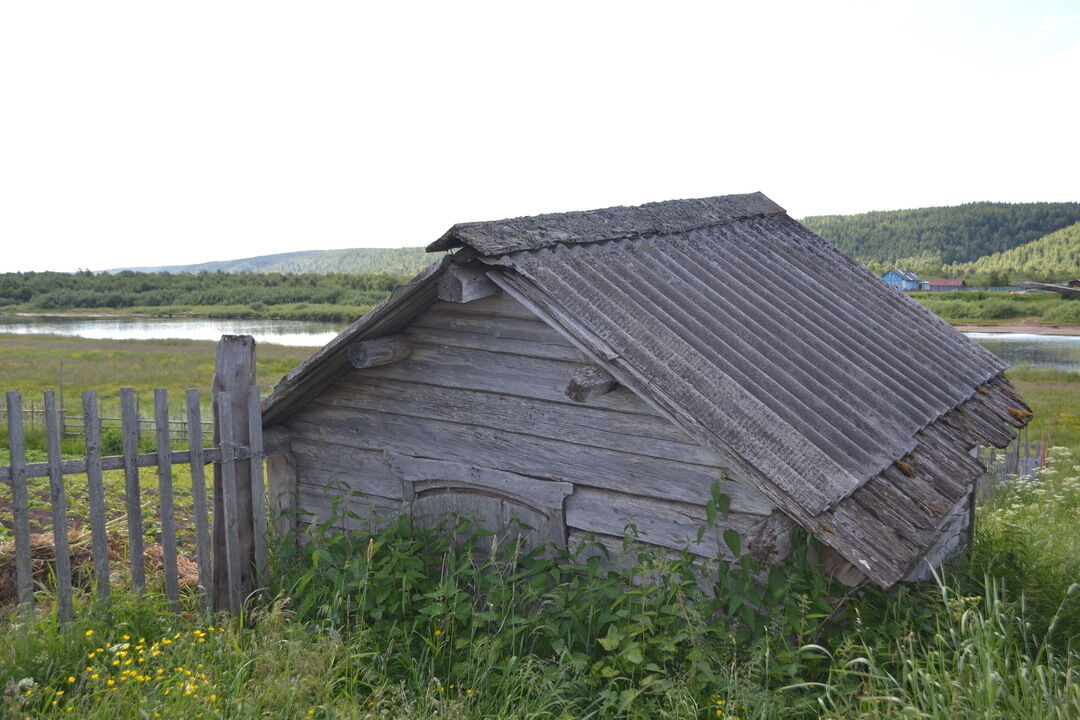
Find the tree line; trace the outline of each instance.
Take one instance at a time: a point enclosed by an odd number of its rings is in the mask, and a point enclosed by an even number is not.
[[[407,280],[406,276],[389,273],[352,274],[338,273],[321,274],[251,273],[206,272],[193,274],[152,273],[125,271],[112,274],[96,274],[88,271],[74,273],[42,272],[0,273],[0,309],[17,307],[30,310],[50,310],[99,308],[122,309],[138,307],[191,306],[264,306],[303,303],[354,306],[369,306],[378,302],[396,285]]]

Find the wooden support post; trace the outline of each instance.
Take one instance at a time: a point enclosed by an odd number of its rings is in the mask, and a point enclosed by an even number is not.
[[[618,383],[607,371],[595,365],[589,364],[576,371],[572,377],[566,389],[566,395],[576,402],[585,402],[590,399],[607,393],[614,389]]]
[[[411,344],[401,336],[393,335],[384,337],[354,342],[347,348],[347,354],[350,364],[357,369],[386,365],[406,359],[411,355],[412,349]]]
[[[251,406],[249,395],[255,383],[255,343],[253,337],[225,335],[218,343],[213,388],[213,403],[215,418],[214,443],[221,447],[225,460],[214,467],[213,580],[213,602],[215,609],[231,609],[238,612],[241,600],[254,589],[255,556],[251,472],[249,459],[235,460],[238,447],[249,448],[251,443],[249,413]],[[225,496],[226,485],[231,496]],[[230,563],[234,572],[230,574]]]
[[[478,262],[465,265],[459,264],[449,264],[444,271],[438,282],[438,296],[440,300],[453,303],[466,303],[494,295],[500,292],[497,286],[488,279],[485,274],[486,266]]]

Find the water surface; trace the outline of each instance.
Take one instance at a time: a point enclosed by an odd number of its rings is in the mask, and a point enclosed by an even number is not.
[[[344,326],[332,323],[270,319],[237,319],[71,316],[0,316],[0,333],[31,334],[48,334],[98,339],[132,340],[155,339],[184,339],[218,341],[222,335],[251,334],[258,343],[306,347],[321,347],[338,334]]]

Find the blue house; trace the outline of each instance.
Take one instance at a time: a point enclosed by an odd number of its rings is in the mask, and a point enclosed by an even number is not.
[[[915,273],[903,270],[894,269],[882,276],[882,279],[891,285],[903,291],[913,291],[922,289],[927,285]]]

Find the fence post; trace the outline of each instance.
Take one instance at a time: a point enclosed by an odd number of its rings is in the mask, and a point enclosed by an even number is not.
[[[217,346],[215,372],[212,386],[214,421],[214,445],[221,447],[222,455],[234,453],[237,446],[249,448],[251,444],[249,410],[251,406],[249,394],[256,382],[255,357],[255,342],[251,336],[223,335]],[[215,463],[214,470],[213,575],[213,598],[215,610],[230,609],[230,585],[226,533],[225,504],[223,494],[224,480],[221,463]],[[239,566],[239,585],[243,598],[255,589],[255,549],[251,482],[235,481],[235,506],[238,547],[234,556]],[[246,459],[235,462],[235,478],[251,478],[251,461]],[[229,429],[222,434],[221,422],[224,418],[229,421]],[[222,418],[221,405],[223,401],[228,403],[228,409]],[[223,436],[232,444],[223,447]]]

